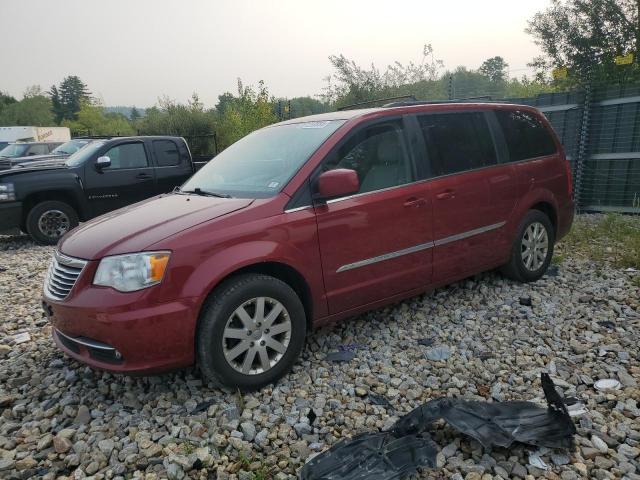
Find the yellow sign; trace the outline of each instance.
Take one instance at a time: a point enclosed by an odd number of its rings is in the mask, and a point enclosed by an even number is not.
[[[568,71],[566,67],[559,67],[554,69],[553,68],[552,75],[554,79],[566,79],[568,75]]]
[[[634,57],[633,53],[628,53],[630,54],[620,56],[616,56],[614,60],[616,65],[625,65],[632,64],[634,59]]]

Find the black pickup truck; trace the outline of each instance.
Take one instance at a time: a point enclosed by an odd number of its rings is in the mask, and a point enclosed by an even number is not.
[[[38,242],[44,244],[55,244],[60,237],[79,223],[102,214],[171,190],[183,183],[205,162],[194,163],[187,144],[182,137],[154,136],[137,137],[124,137],[96,140],[64,160],[48,160],[0,171],[0,232],[17,228],[28,233]]]

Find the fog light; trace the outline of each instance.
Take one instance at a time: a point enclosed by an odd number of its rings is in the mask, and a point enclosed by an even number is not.
[[[122,355],[119,351],[115,350],[114,355],[117,360],[118,360],[122,359]]]

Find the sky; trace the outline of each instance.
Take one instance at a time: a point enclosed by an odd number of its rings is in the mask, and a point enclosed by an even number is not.
[[[26,87],[39,84],[45,90],[68,75],[78,75],[105,105],[153,106],[162,95],[184,103],[195,91],[207,106],[215,105],[218,95],[228,91],[235,92],[238,78],[248,85],[264,80],[271,94],[280,98],[320,94],[332,69],[328,56],[342,54],[364,66],[374,63],[380,69],[393,62],[420,62],[424,43],[433,45],[435,59],[443,59],[446,69],[461,65],[476,69],[487,58],[500,54],[508,62],[511,76],[520,76],[529,71],[525,65],[541,51],[524,31],[530,18],[550,4],[550,0],[461,0],[451,1],[411,0],[104,0],[0,0],[0,89],[20,98]]]

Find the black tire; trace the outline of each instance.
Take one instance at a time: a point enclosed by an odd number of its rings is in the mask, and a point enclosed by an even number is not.
[[[219,286],[206,301],[201,313],[196,334],[196,346],[197,364],[204,377],[216,386],[224,386],[245,391],[257,390],[276,381],[288,372],[298,357],[304,345],[307,325],[304,307],[294,290],[287,284],[273,277],[260,274],[243,274],[231,278]],[[261,373],[246,374],[235,369],[226,358],[223,347],[230,349],[234,348],[233,340],[223,340],[223,334],[228,321],[239,307],[259,297],[268,297],[280,303],[284,308],[291,326],[286,350],[276,364]],[[257,353],[254,361],[256,365],[260,360]]]
[[[40,202],[31,208],[26,218],[26,229],[28,234],[38,243],[45,245],[55,245],[63,235],[78,225],[79,221],[78,215],[74,209],[68,204],[61,201],[53,200]],[[40,222],[41,218],[48,214],[50,218],[47,224],[47,218]]]
[[[532,282],[541,278],[546,271],[552,259],[555,240],[555,232],[552,224],[547,215],[538,210],[530,210],[525,215],[518,229],[512,248],[510,261],[501,268],[502,273],[509,278],[522,282]],[[546,232],[548,243],[546,255],[539,268],[532,269],[527,267],[523,258],[523,239],[528,228],[536,223],[543,226]]]

